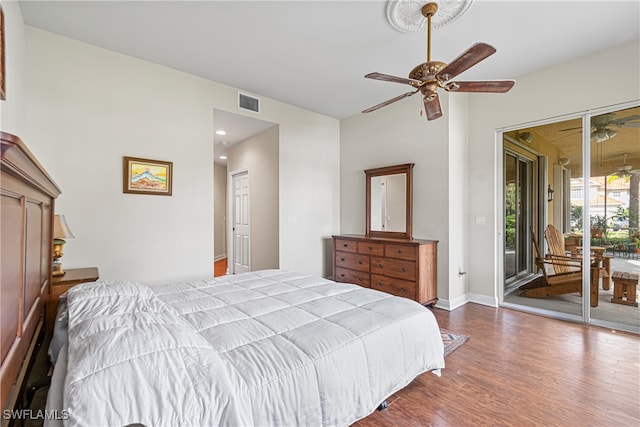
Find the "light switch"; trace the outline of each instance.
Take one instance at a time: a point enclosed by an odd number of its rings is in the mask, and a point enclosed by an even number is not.
[[[478,225],[485,225],[486,223],[486,218],[482,216],[479,216],[475,217],[475,223]]]

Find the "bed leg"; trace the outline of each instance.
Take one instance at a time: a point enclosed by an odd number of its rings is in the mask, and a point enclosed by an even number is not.
[[[385,410],[388,406],[388,404],[386,400],[385,399],[377,408],[377,410],[380,411]]]

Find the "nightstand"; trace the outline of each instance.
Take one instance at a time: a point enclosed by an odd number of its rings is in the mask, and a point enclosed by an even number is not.
[[[81,283],[92,282],[98,280],[99,276],[98,267],[89,267],[87,268],[66,269],[64,276],[54,276],[51,285],[49,299],[47,303],[46,314],[46,324],[48,330],[52,330],[56,314],[59,297],[70,288]]]

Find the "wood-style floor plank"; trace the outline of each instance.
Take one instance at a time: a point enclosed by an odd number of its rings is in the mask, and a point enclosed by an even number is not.
[[[354,425],[361,427],[388,426],[605,426],[640,426],[640,337],[628,333],[552,319],[508,309],[499,309],[473,304],[468,304],[451,312],[438,309],[433,310],[441,327],[470,336],[470,340],[446,358],[441,379],[430,373],[423,374],[387,401],[391,404],[385,411],[377,411]]]
[[[214,262],[214,277],[217,277],[226,275],[227,269],[227,258],[224,258]]]

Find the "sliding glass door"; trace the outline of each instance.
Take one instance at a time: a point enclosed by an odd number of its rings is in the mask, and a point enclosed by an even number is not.
[[[504,253],[505,283],[506,287],[513,286],[519,282],[524,277],[531,274],[531,260],[529,248],[528,231],[531,221],[531,205],[532,161],[514,151],[505,151],[504,160],[505,181],[504,188],[505,223],[504,238]]]
[[[637,283],[618,279],[640,272],[640,151],[640,107],[622,108],[505,132],[503,136],[504,194],[504,303],[532,311],[573,320],[577,320],[640,333],[640,315]],[[546,266],[543,271],[533,263],[536,258],[530,229],[534,232],[540,255]],[[572,265],[571,269],[548,262],[555,256],[566,257]],[[578,277],[570,285],[554,287],[554,283],[562,282],[568,273]],[[525,292],[527,288],[542,286],[549,286],[541,292]]]

